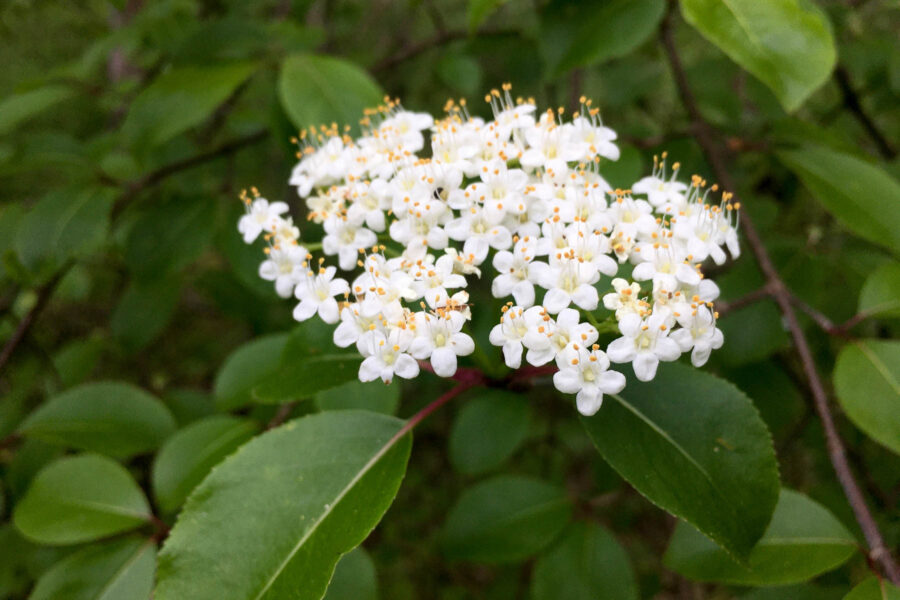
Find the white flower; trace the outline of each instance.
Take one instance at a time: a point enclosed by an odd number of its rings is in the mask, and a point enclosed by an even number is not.
[[[359,250],[373,246],[377,243],[377,236],[371,231],[361,226],[361,222],[355,222],[346,217],[332,215],[323,222],[323,228],[326,234],[322,241],[322,250],[327,255],[337,255],[342,270],[351,270],[356,264],[359,257]]]
[[[412,340],[412,333],[408,330],[395,328],[387,335],[380,331],[373,331],[367,339],[367,356],[360,365],[359,376],[361,381],[366,382],[381,378],[384,382],[389,384],[395,375],[410,380],[419,374],[419,367],[417,362],[407,351]]]
[[[536,327],[530,327],[523,341],[524,345],[529,349],[525,359],[532,365],[539,366],[556,359],[559,366],[567,348],[572,344],[577,344],[583,346],[589,346],[597,340],[599,335],[596,329],[588,323],[580,323],[580,313],[574,309],[565,309],[560,312],[555,321],[544,313],[542,322],[538,323]]]
[[[526,335],[531,331],[537,332],[538,327],[545,323],[546,314],[543,307],[531,307],[526,310],[522,306],[504,306],[500,322],[492,328],[489,337],[489,342],[493,345],[502,347],[505,362],[507,366],[513,369],[518,369],[521,365],[521,359],[523,348],[523,341]]]
[[[677,290],[679,285],[696,286],[700,284],[701,278],[695,267],[680,255],[672,244],[648,243],[640,246],[640,259],[644,261],[637,265],[632,272],[632,277],[637,281],[652,280],[654,288],[669,291]]]
[[[333,296],[350,293],[349,284],[343,279],[335,279],[336,267],[330,266],[326,268],[320,268],[317,275],[308,270],[306,277],[295,287],[295,297],[301,301],[293,311],[293,318],[298,321],[303,321],[318,313],[319,317],[326,323],[332,324],[337,322],[339,318],[339,311],[337,302]]]
[[[446,311],[446,316],[439,316],[421,312],[415,313],[415,337],[410,346],[410,352],[412,356],[420,360],[429,359],[436,375],[443,377],[451,377],[457,371],[457,356],[466,356],[474,352],[474,342],[470,336],[460,331],[466,319],[461,314],[454,311]]]
[[[240,218],[238,224],[238,231],[242,234],[245,243],[252,243],[264,231],[271,231],[276,228],[280,219],[280,215],[288,211],[288,205],[283,202],[276,202],[270,203],[264,198],[258,198],[247,205],[247,213]]]
[[[700,305],[687,314],[680,315],[677,319],[681,327],[672,332],[671,337],[679,346],[682,353],[691,350],[691,362],[696,367],[701,367],[707,362],[712,350],[720,348],[724,341],[723,333],[715,326],[716,322],[712,311],[704,305]]]
[[[463,242],[463,253],[467,255],[473,255],[476,264],[481,264],[485,259],[490,248],[501,249],[508,249],[512,244],[512,237],[507,228],[500,223],[500,218],[491,219],[485,210],[473,207],[457,218],[450,221],[446,226],[447,235],[453,240]]]
[[[275,288],[278,295],[284,298],[289,298],[293,293],[295,285],[303,280],[308,269],[307,264],[308,253],[305,247],[294,245],[272,247],[269,251],[267,259],[260,265],[259,275],[262,279],[275,282]]]
[[[626,314],[640,314],[646,310],[646,303],[640,299],[640,293],[641,289],[639,284],[634,282],[630,284],[624,279],[620,278],[616,278],[611,281],[615,292],[609,293],[603,296],[603,303],[605,308],[615,312],[616,319],[619,320]]]
[[[606,352],[611,361],[617,363],[626,363],[631,362],[636,376],[640,381],[649,381],[654,378],[660,361],[672,361],[677,360],[681,352],[677,343],[668,336],[669,328],[665,323],[667,314],[655,313],[644,319],[634,314],[627,314],[619,322],[619,329],[623,336],[610,343]]]
[[[555,315],[573,303],[584,310],[592,311],[596,309],[599,303],[599,293],[593,285],[599,278],[599,273],[588,263],[581,262],[574,258],[574,251],[570,250],[564,253],[560,252],[551,257],[550,268],[545,272],[541,286],[548,290],[544,298],[543,303],[548,312]]]
[[[595,347],[591,350],[579,345],[567,349],[563,363],[553,377],[554,386],[560,391],[566,393],[576,393],[577,408],[581,414],[588,416],[595,414],[601,406],[604,394],[617,394],[624,389],[626,381],[621,373],[609,370],[610,362],[605,353]]]
[[[409,272],[414,278],[413,287],[420,297],[424,299],[428,306],[433,309],[446,303],[449,296],[448,289],[464,288],[467,284],[466,279],[461,275],[454,273],[454,257],[445,254],[432,264],[420,260]]]
[[[655,207],[672,207],[672,209],[683,206],[685,201],[685,192],[688,186],[682,182],[674,180],[677,174],[677,168],[676,172],[672,174],[672,179],[667,181],[657,176],[650,176],[642,178],[631,187],[632,192],[636,194],[645,194],[650,204]]]
[[[545,262],[533,261],[536,250],[528,237],[517,242],[512,252],[503,250],[496,253],[493,259],[493,265],[498,273],[492,284],[492,293],[497,299],[512,295],[517,304],[527,308],[534,304],[535,297],[534,284],[547,279],[550,266]]]

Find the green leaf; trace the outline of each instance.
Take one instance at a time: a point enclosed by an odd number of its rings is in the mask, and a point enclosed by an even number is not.
[[[787,586],[767,587],[760,587],[741,596],[739,600],[841,600],[844,595],[844,587],[824,587],[807,583]]]
[[[780,160],[798,176],[811,193],[835,218],[839,223],[855,234],[869,241],[881,245],[896,254],[900,254],[900,203],[886,200],[900,197],[900,184],[881,169],[855,156],[818,146],[810,145],[797,150],[781,151],[776,153]]]
[[[159,400],[135,386],[119,382],[101,382],[85,384],[71,389],[52,398],[36,409],[19,427],[21,435],[50,443],[102,453],[118,458],[125,458],[153,450],[159,447],[164,440],[175,431],[175,422],[169,411]]]
[[[825,13],[812,3],[804,0],[757,0],[753,2],[743,2],[736,0],[681,0],[680,5],[684,19],[738,64],[751,73],[771,89],[787,111],[794,111],[829,78],[836,61],[836,52],[830,24]]]
[[[322,600],[377,600],[377,579],[375,567],[370,557],[362,547],[358,547],[341,557],[337,564],[326,594]]]
[[[122,129],[133,143],[154,146],[164,143],[186,130],[203,122],[255,71],[256,65],[247,61],[203,66],[185,66],[172,68],[158,77],[133,100]]]
[[[277,404],[312,397],[317,393],[357,379],[360,365],[363,359],[358,353],[341,353],[304,357],[300,357],[296,360],[289,360],[265,381],[253,388],[252,397],[257,402],[267,404]]]
[[[100,336],[95,335],[90,337],[75,340],[68,343],[52,356],[55,370],[59,374],[62,385],[68,387],[82,382],[89,377],[95,368],[101,356],[106,345],[106,341]]]
[[[844,600],[900,600],[900,588],[885,580],[880,580],[875,577],[870,577],[855,587],[844,598]]]
[[[679,521],[664,557],[664,565],[690,579],[742,585],[766,586],[803,582],[835,568],[847,561],[856,551],[857,543],[852,534],[825,508],[803,495],[793,491],[782,489],[772,520],[764,535],[753,549],[746,567],[739,565],[724,551],[687,523]]]
[[[508,0],[469,0],[467,10],[467,22],[470,33],[475,33],[482,23],[494,12]]]
[[[196,422],[181,430],[169,439],[160,450],[153,464],[152,479],[154,494],[161,511],[168,513],[176,511],[194,488],[198,485],[214,466],[257,433],[260,427],[252,421],[223,415],[209,417]]]
[[[213,470],[189,498],[161,552],[155,600],[257,600],[283,598],[318,600],[323,596],[338,558],[359,544],[377,524],[395,496],[406,468],[412,436],[399,436],[403,422],[395,418],[364,411],[325,412],[296,420],[251,440]]]
[[[479,390],[479,396],[466,402],[455,419],[449,438],[449,457],[452,465],[460,472],[466,474],[475,474],[487,472],[499,466],[515,452],[528,435],[531,415],[527,399],[515,393],[502,390]]]
[[[13,517],[15,526],[24,535],[35,542],[52,545],[75,544],[94,540],[134,529],[146,524],[151,517],[150,508],[143,493],[127,470],[113,460],[99,455],[87,454],[61,459],[44,468],[35,478],[24,497],[17,505]]]
[[[554,485],[530,477],[502,475],[480,483],[464,492],[450,512],[441,533],[441,548],[448,559],[493,563],[514,562],[532,556],[548,545],[559,535],[570,519],[572,508],[564,490]]]
[[[892,261],[881,266],[868,277],[860,293],[858,311],[869,315],[896,318],[900,317],[900,262]]]
[[[609,397],[595,416],[581,419],[596,447],[613,468],[653,503],[696,526],[739,559],[746,560],[756,542],[762,537],[776,504],[779,486],[777,467],[770,435],[748,397],[730,383],[688,366],[672,363],[662,365],[653,382],[641,383],[630,376],[623,395]]]
[[[125,289],[118,302],[110,319],[110,326],[113,336],[129,352],[135,352],[153,342],[165,329],[172,319],[180,297],[181,285],[176,275],[153,280],[144,281],[133,279]]]
[[[225,411],[241,407],[252,402],[251,390],[258,384],[270,377],[278,368],[281,356],[288,340],[288,334],[273,334],[258,338],[241,346],[230,354],[216,376],[214,384],[214,394],[218,408]]]
[[[572,525],[560,540],[536,561],[531,582],[530,594],[531,600],[593,600],[597,598],[614,598],[618,600],[635,600],[639,598],[637,584],[628,556],[613,536],[602,527],[594,523],[578,523]]]
[[[834,385],[838,400],[850,420],[873,439],[900,455],[900,341],[872,340],[859,340],[845,346],[839,354],[834,373]]]
[[[84,255],[93,251],[105,240],[109,224],[109,216],[112,205],[112,194],[109,190],[88,188],[80,190],[60,189],[46,195],[21,219],[14,245],[22,264],[32,272],[47,264],[57,266],[69,258]]]
[[[352,63],[335,57],[306,54],[296,54],[284,59],[279,78],[279,94],[282,106],[296,127],[301,128],[334,122],[343,125],[355,126],[363,116],[363,108],[376,106],[381,102],[384,94],[376,82],[364,71]]]
[[[178,197],[167,202],[155,205],[140,218],[131,229],[125,248],[125,262],[132,274],[139,279],[156,279],[170,272],[179,270],[193,261],[209,242],[211,238],[215,205],[211,197],[189,199]]]
[[[88,546],[57,563],[39,579],[28,600],[145,600],[150,598],[152,592],[156,559],[156,547],[152,541],[136,537],[129,537],[102,544]]]
[[[58,85],[50,85],[10,96],[0,101],[0,135],[5,135],[20,123],[75,95],[75,90],[72,86]]]
[[[600,3],[590,3],[580,11],[572,21],[567,50],[555,70],[559,74],[574,68],[598,64],[615,57],[624,56],[642,44],[655,33],[664,14],[666,5],[665,0],[611,0]]]
[[[358,409],[388,414],[394,414],[399,406],[401,388],[398,381],[386,386],[382,381],[375,381],[365,383],[355,380],[318,393],[315,398],[317,404],[320,410],[335,410]]]

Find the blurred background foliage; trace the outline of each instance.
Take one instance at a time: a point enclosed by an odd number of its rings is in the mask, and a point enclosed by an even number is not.
[[[483,93],[505,81],[543,106],[571,106],[583,94],[596,100],[605,124],[619,132],[623,157],[603,172],[614,186],[626,187],[652,168],[652,156],[665,150],[687,170],[712,178],[660,42],[660,24],[668,17],[699,111],[721,137],[737,187],[789,289],[820,319],[802,317],[821,373],[829,377],[845,339],[821,331],[821,316],[840,324],[864,309],[871,318],[851,324],[854,337],[896,338],[900,295],[900,160],[900,6],[894,0],[769,0],[744,6],[780,6],[773,21],[757,13],[764,39],[745,40],[721,21],[726,2],[691,0],[670,12],[665,0],[372,0],[147,0],[7,0],[0,5],[0,339],[5,349],[0,365],[0,598],[25,598],[41,578],[35,598],[83,598],[53,583],[81,564],[99,582],[127,558],[136,591],[153,572],[152,549],[139,537],[119,537],[100,546],[80,543],[131,528],[157,542],[191,489],[219,460],[274,419],[286,419],[285,407],[251,404],[249,390],[276,366],[293,325],[290,306],[257,277],[258,249],[245,247],[235,230],[239,190],[256,185],[266,197],[289,200],[299,222],[304,209],[286,183],[297,152],[289,140],[299,127],[320,122],[357,122],[363,108],[389,93],[410,109],[439,113],[448,97],[468,96],[471,113],[489,117]],[[343,560],[328,598],[552,598],[567,586],[552,579],[592,546],[610,569],[606,582],[624,598],[840,598],[868,572],[861,554],[812,583],[776,590],[692,582],[661,563],[675,520],[656,509],[595,455],[570,406],[543,388],[490,404],[462,402],[422,425],[399,498],[361,549]],[[720,321],[727,342],[708,368],[737,384],[753,399],[774,437],[783,484],[821,502],[853,533],[859,530],[832,470],[797,358],[774,302],[768,299],[730,312]],[[446,559],[438,535],[454,501],[471,485],[497,472],[536,475],[565,487],[573,501],[581,527],[550,553],[495,566]],[[126,479],[137,482],[163,523],[127,525],[62,546],[25,539],[9,520],[35,476],[74,448],[107,454],[126,467]],[[840,415],[838,421],[851,461],[890,548],[900,543],[900,477],[895,430],[879,430]],[[73,438],[33,411],[87,390],[98,398],[99,420],[110,416],[102,398],[136,396],[110,445]],[[358,405],[406,417],[440,392],[440,382],[425,377],[376,392],[353,385],[317,395],[316,402],[284,405],[293,415]],[[895,403],[900,356],[892,342],[881,342],[895,388],[869,388],[865,367],[848,363],[841,401],[856,394]],[[750,253],[717,277],[726,301],[737,300],[765,283]],[[190,426],[198,428],[174,444],[172,436]]]

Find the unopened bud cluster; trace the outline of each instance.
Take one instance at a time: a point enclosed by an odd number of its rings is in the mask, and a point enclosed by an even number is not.
[[[269,202],[255,192],[242,196],[247,208],[237,227],[248,244],[264,234],[266,257],[258,272],[283,297],[296,297],[295,319],[302,321],[315,316],[336,327],[333,342],[340,347],[355,346],[364,358],[358,376],[363,381],[416,377],[424,360],[440,377],[454,376],[459,358],[475,351],[473,339],[464,330],[472,309],[466,289],[473,278],[490,278],[493,297],[510,298],[489,336],[509,367],[555,363],[554,385],[562,392],[576,394],[578,410],[589,415],[599,410],[603,395],[620,393],[626,378],[609,365],[630,363],[638,380],[652,380],[660,361],[673,361],[688,351],[695,366],[701,366],[723,342],[712,303],[720,293],[716,284],[702,275],[699,265],[708,259],[720,264],[739,253],[737,234],[738,210],[729,197],[695,175],[689,183],[678,180],[679,164],[655,158],[653,172],[625,190],[612,188],[602,176],[603,162],[619,158],[615,132],[601,124],[597,108],[582,98],[581,110],[567,120],[563,109],[538,113],[533,100],[513,100],[506,85],[487,96],[495,117],[490,122],[470,115],[464,102],[447,102],[445,118],[407,111],[393,100],[366,113],[358,140],[333,125],[301,132],[299,161],[289,180],[308,205],[308,219],[324,228],[320,258],[302,244],[285,202]],[[620,336],[602,350],[598,328],[616,330]]]

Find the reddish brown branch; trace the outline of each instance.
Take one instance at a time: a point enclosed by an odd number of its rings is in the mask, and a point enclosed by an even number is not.
[[[884,159],[891,160],[896,157],[897,153],[888,140],[881,132],[875,123],[865,111],[855,90],[852,85],[849,73],[844,66],[838,65],[834,72],[834,77],[842,96],[844,107],[850,111],[870,136]]]
[[[796,349],[814,401],[814,405],[823,426],[830,460],[870,548],[868,556],[879,565],[889,579],[896,584],[900,584],[900,571],[887,547],[850,468],[845,449],[832,416],[824,386],[816,368],[812,353],[793,307],[790,294],[773,263],[749,214],[742,209],[742,227],[744,235],[767,281],[767,286],[783,314]],[[735,193],[734,200],[738,200],[735,183],[726,164],[722,147],[716,142],[712,129],[701,114],[689,83],[674,41],[672,26],[673,15],[676,9],[675,3],[670,1],[670,8],[661,28],[661,41],[668,59],[680,98],[693,123],[696,138],[719,183],[725,188]]]
[[[24,340],[37,316],[45,307],[62,277],[67,273],[71,265],[67,264],[48,282],[38,291],[38,296],[36,302],[19,323],[17,327],[0,352],[0,373],[9,361],[19,344]]]
[[[764,299],[768,298],[771,294],[768,286],[764,286],[730,302],[719,301],[715,305],[718,318],[722,318],[727,314],[741,309]]]

